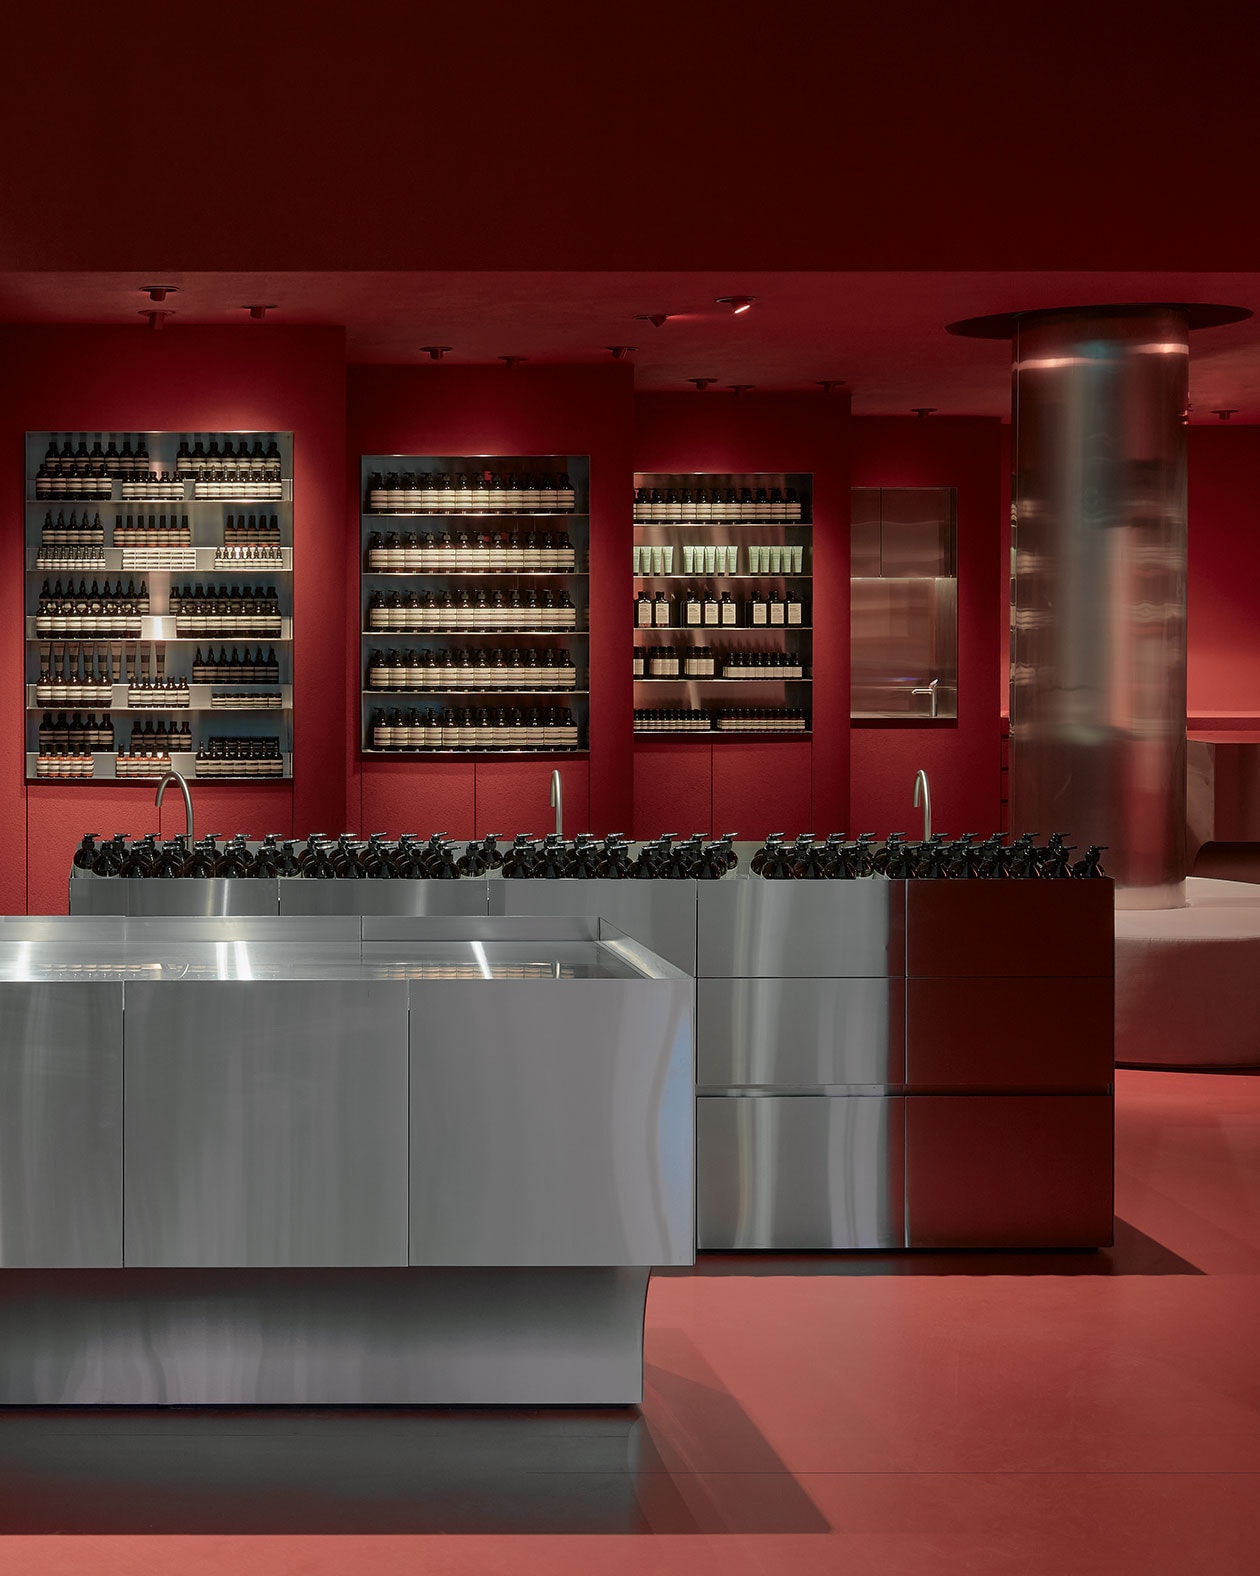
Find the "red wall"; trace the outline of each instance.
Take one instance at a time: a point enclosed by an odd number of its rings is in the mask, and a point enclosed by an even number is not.
[[[849,559],[849,401],[846,395],[730,394],[707,393],[641,394],[635,400],[635,469],[646,471],[793,471],[813,474],[813,735],[811,740],[768,739],[698,744],[682,740],[636,741],[634,752],[635,836],[648,836],[663,831],[736,831],[744,838],[843,825],[848,799]]]
[[[1226,718],[1260,710],[1260,428],[1225,425],[1190,428],[1188,435],[1188,711]]]
[[[1000,786],[999,679],[1002,633],[1002,426],[996,418],[858,418],[853,421],[853,486],[951,486],[957,489],[959,601],[959,718],[924,728],[865,721],[853,726],[849,831],[912,830],[922,824],[911,800],[917,769],[926,769],[931,786],[934,829],[954,833],[972,830],[984,836],[998,827]]]
[[[0,830],[7,855],[0,863],[0,909],[6,912],[65,912],[70,855],[83,830],[143,832],[158,829],[151,790],[126,784],[78,788],[24,783],[24,689],[11,676],[24,673],[23,495],[24,435],[27,430],[177,430],[256,429],[293,431],[295,468],[295,776],[291,782],[243,787],[200,784],[196,791],[199,830],[225,833],[339,828],[345,817],[343,777],[328,764],[340,760],[344,727],[340,632],[344,626],[343,528],[344,464],[344,337],[340,329],[290,329],[268,324],[229,328],[170,328],[155,334],[138,325],[126,328],[88,327],[0,330],[0,532],[6,568],[0,579],[5,684],[0,685]],[[164,833],[182,827],[182,807],[166,801],[161,818]]]
[[[566,830],[628,830],[631,817],[629,746],[632,720],[631,599],[633,370],[627,363],[592,366],[491,368],[445,366],[350,368],[347,398],[347,479],[343,573],[350,590],[346,624],[346,796],[363,831],[444,831],[453,836],[547,830],[553,823],[548,790],[553,764],[562,771]],[[359,458],[363,454],[581,454],[590,455],[590,747],[589,760],[382,762],[359,755],[359,706],[362,683],[358,594],[360,525]]]

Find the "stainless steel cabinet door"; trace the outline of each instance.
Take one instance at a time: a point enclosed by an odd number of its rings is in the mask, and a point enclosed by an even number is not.
[[[119,1267],[122,1261],[122,984],[88,983],[46,985],[14,982],[0,985],[0,1266],[7,1268]]]
[[[746,1087],[819,1090],[838,1085],[900,1085],[904,1080],[905,1054],[904,1014],[905,986],[902,979],[795,979],[699,980],[697,984],[697,1084],[700,1089]]]
[[[880,880],[776,882],[750,879],[697,883],[698,925],[697,972],[700,977],[856,977],[901,975],[905,965],[905,882]]]
[[[700,1098],[697,1102],[698,1244],[703,1249],[811,1249],[904,1247],[904,1099],[898,1097],[734,1096]]]
[[[357,983],[326,981],[291,983],[217,981],[126,985],[125,1011],[126,1111],[125,1168],[126,1264],[149,1266],[257,1266],[401,1265],[406,1263],[407,1130],[407,984],[400,982]]]
[[[411,1262],[426,1265],[665,1265],[693,1262],[694,1183],[692,982],[688,980],[569,980],[554,985],[538,981],[445,981],[411,985]]]

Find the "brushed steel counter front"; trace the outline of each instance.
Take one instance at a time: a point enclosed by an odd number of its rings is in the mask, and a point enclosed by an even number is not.
[[[37,919],[0,925],[0,1403],[399,1402],[445,1404],[624,1404],[641,1399],[643,1305],[650,1266],[694,1260],[694,982],[681,971],[599,920],[407,915]]]
[[[877,880],[841,882],[765,881],[753,878],[697,883],[697,976],[704,978],[772,978],[883,977],[904,972],[906,882]]]

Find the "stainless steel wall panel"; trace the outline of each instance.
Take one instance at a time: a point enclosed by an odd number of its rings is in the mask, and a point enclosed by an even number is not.
[[[795,978],[864,977],[899,975],[904,969],[905,883],[878,880],[823,882],[771,882],[754,879],[697,883],[698,918],[697,973],[702,978],[790,977]]]
[[[411,1120],[410,1247],[413,1265],[596,1265],[687,1264],[693,1259],[694,1160],[693,987],[689,980],[576,981],[554,986],[509,981],[416,983],[411,986]]]
[[[805,1097],[704,1097],[697,1100],[697,1154],[698,1160],[697,1239],[701,1249],[789,1249],[904,1247],[904,1099],[893,1097]]]
[[[72,876],[69,881],[69,912],[70,916],[123,915],[128,914],[130,901],[127,888],[137,883],[119,878],[81,878]]]
[[[806,1089],[840,1085],[901,1085],[905,1076],[904,982],[898,979],[795,979],[703,980],[697,981],[697,1083],[699,1090],[746,1086]]]
[[[1113,983],[1109,977],[1043,978],[914,978],[907,982],[906,1082],[913,1089],[1014,1091],[1029,1090],[1109,1093],[1113,1085],[1115,1061]]]
[[[280,1266],[405,1264],[407,1175],[407,986],[403,983],[314,981],[303,983],[214,983],[128,984],[125,988],[125,1262],[130,1266]]]
[[[0,985],[0,1267],[105,1267],[122,1265],[122,1147],[123,1141],[122,984],[8,984]]]
[[[642,1329],[648,1270],[639,1269],[279,1270],[263,1275],[234,1269],[5,1275],[0,1300],[0,1405],[325,1405],[628,1406],[642,1400]]]
[[[419,915],[484,916],[488,910],[485,880],[326,880],[287,879],[279,881],[279,912],[286,915],[343,915],[400,916]]]
[[[1111,976],[1114,957],[1114,891],[1111,881],[977,881],[914,881],[906,883],[907,972],[912,976],[974,977]]]
[[[696,973],[696,890],[701,883],[693,881],[653,881],[563,880],[547,881],[501,880],[488,883],[490,910],[493,914],[554,916],[579,915],[603,918],[689,974]]]

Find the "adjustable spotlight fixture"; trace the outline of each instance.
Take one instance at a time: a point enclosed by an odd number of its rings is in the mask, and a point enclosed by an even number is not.
[[[936,407],[913,407],[912,411],[918,418],[926,418],[935,413],[937,409]]]
[[[165,301],[169,295],[177,293],[178,286],[171,284],[163,284],[159,285],[150,285],[139,287],[142,293],[147,293],[151,301],[159,305]]]
[[[247,310],[251,319],[256,321],[260,321],[264,320],[268,311],[275,309],[275,303],[269,304],[253,304],[247,306],[243,309]]]
[[[426,345],[419,348],[422,353],[427,354],[433,361],[440,361],[446,353],[450,352],[453,347],[446,345]]]
[[[844,386],[845,380],[841,379],[828,379],[824,380],[819,380],[817,386],[819,386],[826,395],[830,395],[833,391]]]
[[[1225,408],[1213,409],[1213,414],[1217,415],[1218,419],[1226,422],[1230,420],[1233,414],[1237,414],[1239,408]]]
[[[733,315],[739,315],[748,311],[754,302],[756,298],[749,295],[731,295],[715,298],[716,304],[727,306]]]
[[[741,395],[754,389],[756,385],[749,383],[742,383],[727,386],[734,395]]]
[[[699,377],[686,380],[693,384],[697,390],[702,392],[718,381],[716,377]]]
[[[520,355],[502,355],[496,358],[500,360],[509,368],[515,368],[525,363],[528,358]]]
[[[164,325],[165,320],[174,314],[173,310],[167,310],[151,309],[140,309],[139,315],[147,319],[148,327],[152,330],[160,330]]]
[[[623,360],[639,347],[628,345],[610,345],[605,347],[610,353],[614,360]]]
[[[662,313],[640,313],[635,315],[635,320],[649,322],[653,327],[658,329],[668,321],[670,314]]]

